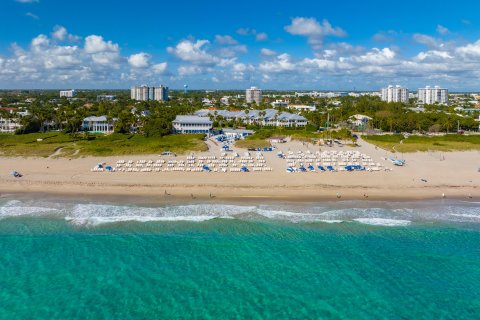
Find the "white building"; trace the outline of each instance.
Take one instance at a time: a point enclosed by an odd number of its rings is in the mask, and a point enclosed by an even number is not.
[[[114,131],[114,127],[115,119],[108,121],[106,116],[102,116],[96,117],[97,116],[93,116],[83,119],[82,128],[85,131],[96,133],[100,133],[109,134],[113,132]]]
[[[216,118],[220,116],[227,121],[240,121],[248,125],[287,127],[305,127],[307,124],[307,119],[301,115],[285,112],[280,112],[275,109],[267,109],[263,110],[247,110],[241,111],[215,110],[200,110],[194,113],[200,117],[212,116]]]
[[[150,91],[153,91],[153,96],[150,96],[150,100],[161,101],[168,101],[169,99],[169,91],[168,87],[161,85],[159,86],[150,88]]]
[[[366,127],[366,126],[371,119],[372,121],[372,118],[368,116],[359,114],[357,114],[352,116],[351,116],[348,121],[349,122],[353,125],[357,127]]]
[[[230,101],[231,96],[230,98],[230,96],[225,96],[221,98],[220,101],[221,103],[225,105],[229,105]]]
[[[316,110],[316,106],[314,105],[288,105],[288,109],[292,109],[298,111],[314,111]]]
[[[256,87],[251,87],[250,89],[246,89],[246,101],[247,103],[251,103],[255,102],[257,105],[261,103],[262,99],[262,90]]]
[[[76,90],[72,89],[73,90],[63,90],[59,92],[60,97],[73,98],[75,95],[76,97]]]
[[[0,133],[13,133],[18,129],[21,127],[19,120],[14,114],[14,113],[13,109],[9,109],[5,108],[9,115],[4,117],[0,115]]]
[[[418,89],[418,101],[419,103],[428,104],[436,104],[434,103],[443,104],[448,104],[449,100],[448,93],[448,89],[444,88],[440,88],[439,86],[432,87],[428,86],[426,88],[422,88]]]
[[[288,102],[284,100],[277,100],[273,102],[272,101],[271,105],[273,108],[282,107],[288,107]]]
[[[0,108],[0,109],[5,111],[10,115],[2,117],[0,114],[0,133],[15,133],[18,128],[19,130],[22,126],[20,122],[20,118],[27,116],[30,113],[27,111],[19,112],[17,111],[13,108]]]
[[[131,87],[131,99],[139,101],[168,101],[169,91],[168,87],[162,85],[155,87],[148,87],[146,84],[141,86],[137,86]]]
[[[188,134],[197,134],[201,133],[208,134],[212,128],[213,122],[209,117],[205,117],[188,115],[177,115],[175,120],[172,121],[173,128],[175,133]]]
[[[382,88],[381,91],[381,99],[382,101],[391,102],[397,102],[408,103],[409,101],[409,91],[407,88],[399,86],[400,85],[394,86],[390,85],[386,88]]]
[[[97,101],[115,101],[117,99],[116,95],[98,95],[97,97]]]

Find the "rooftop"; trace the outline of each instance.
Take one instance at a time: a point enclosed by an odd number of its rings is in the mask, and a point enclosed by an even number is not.
[[[210,125],[213,123],[210,119],[209,117],[198,116],[194,115],[177,115],[175,120],[174,121],[174,122],[181,123],[201,124],[206,124]]]

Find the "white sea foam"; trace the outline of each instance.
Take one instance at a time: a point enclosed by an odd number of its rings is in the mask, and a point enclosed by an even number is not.
[[[335,219],[330,220],[322,219],[323,220],[318,220],[319,222],[331,224],[338,223],[342,223],[347,221],[344,220],[333,220]]]
[[[460,217],[475,219],[480,219],[480,215],[470,214],[451,214],[451,216]]]
[[[478,207],[473,204],[465,205],[460,202],[444,203],[390,203],[387,208],[377,207],[367,207],[368,203],[363,202],[355,203],[342,203],[314,205],[310,204],[300,205],[295,204],[257,205],[209,204],[172,205],[153,207],[108,204],[59,202],[44,200],[9,200],[0,203],[0,219],[8,217],[33,216],[54,216],[63,217],[72,224],[81,225],[98,225],[110,223],[133,221],[143,222],[158,221],[187,221],[200,222],[217,218],[222,219],[233,219],[252,220],[265,219],[283,221],[295,223],[330,223],[355,222],[372,225],[385,226],[406,226],[414,222],[429,221],[444,221],[472,223],[480,223],[480,212]]]
[[[364,224],[372,225],[377,226],[407,226],[411,224],[411,221],[407,220],[388,219],[382,218],[357,218],[352,220]]]
[[[7,203],[0,207],[0,219],[4,218],[24,216],[38,216],[50,214],[58,211],[57,209],[49,207],[32,206],[28,205],[16,200],[12,200],[7,202]]]
[[[230,218],[253,211],[255,207],[224,205],[206,205],[202,204],[194,205],[157,207],[153,208],[147,207],[86,204],[79,204],[74,207],[65,219],[77,225],[97,225],[106,223],[110,223],[130,221],[146,222],[153,221],[192,221],[199,222],[219,218]]]

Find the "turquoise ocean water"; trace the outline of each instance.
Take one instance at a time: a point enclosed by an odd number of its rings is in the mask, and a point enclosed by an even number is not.
[[[458,201],[439,201],[408,203],[361,202],[256,204],[205,203],[146,205],[80,200],[67,200],[18,197],[0,198],[0,319],[343,319],[480,319],[480,208],[478,203]]]

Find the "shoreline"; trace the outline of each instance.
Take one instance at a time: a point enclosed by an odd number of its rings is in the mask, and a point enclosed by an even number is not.
[[[447,199],[456,200],[480,201],[480,187],[474,186],[435,185],[430,186],[399,188],[394,189],[382,187],[329,185],[324,184],[308,185],[259,186],[251,185],[221,185],[217,184],[183,185],[169,183],[165,184],[114,184],[86,182],[44,181],[43,182],[14,180],[0,180],[0,197],[11,194],[23,196],[27,195],[51,197],[74,198],[128,199],[134,202],[140,202],[145,201],[157,203],[181,201],[189,202],[194,201],[227,201],[240,202],[244,201],[293,202],[362,200],[369,201],[417,201]]]

